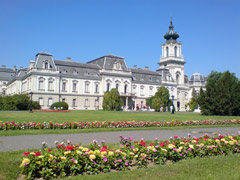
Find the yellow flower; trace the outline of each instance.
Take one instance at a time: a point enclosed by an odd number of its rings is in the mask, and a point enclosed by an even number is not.
[[[128,153],[131,155],[134,155],[134,153],[132,152]]]
[[[79,146],[79,149],[82,150],[84,148],[81,146]]]
[[[233,137],[232,136],[228,136],[228,138],[233,139]]]
[[[99,150],[95,150],[95,154],[100,154],[100,151]]]
[[[192,140],[192,143],[196,143],[197,141],[196,140]]]
[[[138,155],[135,155],[134,158],[138,158]]]
[[[76,164],[79,162],[76,160],[73,162]]]
[[[30,163],[30,160],[28,158],[24,158],[22,162],[22,164],[29,163]]]
[[[173,149],[175,146],[176,145],[170,144],[168,146],[169,149]]]
[[[201,142],[200,146],[204,146],[203,142],[202,144]]]
[[[194,146],[193,145],[189,145],[190,148],[193,149],[194,149]]]
[[[137,148],[134,148],[133,151],[136,152],[140,149]]]
[[[126,157],[126,153],[122,153],[124,157],[125,155]]]
[[[177,152],[181,152],[183,148],[184,147],[179,147],[177,150]]]
[[[96,156],[93,154],[92,153],[89,157],[89,159],[96,159]]]
[[[30,155],[35,155],[35,152],[31,152]]]
[[[89,154],[96,154],[91,150],[90,149]]]
[[[146,154],[143,153],[139,154],[143,157],[146,157]]]
[[[82,150],[85,152],[89,151],[88,150],[88,148],[83,148]]]
[[[63,160],[66,160],[66,157],[62,156],[64,157],[60,157],[62,161]]]
[[[234,145],[234,141],[229,141],[230,146],[231,145]]]
[[[37,157],[41,158],[39,159],[41,159],[45,156],[41,155]]]
[[[109,156],[113,156],[114,154],[114,152],[110,151],[108,153]]]
[[[77,150],[76,152],[78,155],[82,155],[83,153],[81,151]]]
[[[104,151],[100,153],[103,155],[106,155],[107,153],[108,152]]]
[[[68,151],[64,152],[64,155],[70,154],[71,152],[72,151]]]
[[[36,164],[40,165],[42,163],[40,161],[36,161]]]
[[[53,160],[54,156],[50,154],[48,158],[48,162],[49,161]]]
[[[180,144],[186,144],[184,142],[180,142]]]
[[[224,142],[226,140],[223,138],[220,140]]]
[[[162,149],[162,151],[167,152],[167,150],[166,149]]]
[[[154,146],[148,146],[147,149],[152,150],[154,149]]]

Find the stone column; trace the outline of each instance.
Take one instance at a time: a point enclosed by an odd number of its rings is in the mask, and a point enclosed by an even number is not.
[[[126,97],[126,109],[128,109],[128,97]]]

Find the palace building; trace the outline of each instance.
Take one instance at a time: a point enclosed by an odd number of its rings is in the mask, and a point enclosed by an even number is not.
[[[109,91],[113,88],[117,88],[124,102],[124,109],[130,109],[134,110],[138,107],[141,108],[145,106],[147,98],[154,95],[159,87],[164,86],[169,90],[170,97],[174,99],[174,105],[181,111],[185,111],[185,105],[189,102],[193,88],[198,92],[201,87],[205,88],[206,78],[198,73],[193,74],[189,79],[184,73],[184,68],[185,62],[182,53],[182,43],[177,41],[179,34],[175,32],[171,19],[169,30],[164,36],[166,42],[162,44],[162,55],[158,63],[160,67],[155,71],[151,71],[147,66],[143,69],[135,67],[128,68],[123,57],[111,55],[106,55],[90,61],[86,63],[74,62],[69,57],[65,60],[55,60],[52,54],[44,52],[36,54],[35,60],[30,62],[29,67],[17,69],[4,66],[0,67],[0,94],[4,95],[23,94],[29,94],[31,91],[33,100],[39,102],[43,109],[48,109],[53,102],[64,101],[69,104],[69,109],[102,109],[103,97],[105,92]]]

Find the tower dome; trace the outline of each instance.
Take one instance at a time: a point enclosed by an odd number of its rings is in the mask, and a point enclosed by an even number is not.
[[[177,38],[179,38],[179,34],[176,32],[174,32],[174,27],[172,23],[172,17],[170,21],[169,32],[167,32],[164,36],[164,38],[168,41],[166,42],[172,41],[176,41]]]
[[[204,76],[199,73],[195,73],[191,76],[190,81],[197,82],[201,82],[205,81]]]

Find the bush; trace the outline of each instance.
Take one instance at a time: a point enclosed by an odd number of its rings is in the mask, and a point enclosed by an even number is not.
[[[57,103],[53,103],[50,108],[50,109],[55,110],[53,109],[67,110],[68,110],[69,107],[67,103],[65,102],[55,102]]]
[[[38,101],[33,101],[32,104],[32,109],[41,109],[41,107]]]
[[[106,92],[104,95],[103,104],[103,110],[111,111],[115,110],[117,111],[121,110],[121,108],[123,105],[122,99],[119,94],[118,90],[115,88],[113,88],[110,92]]]

